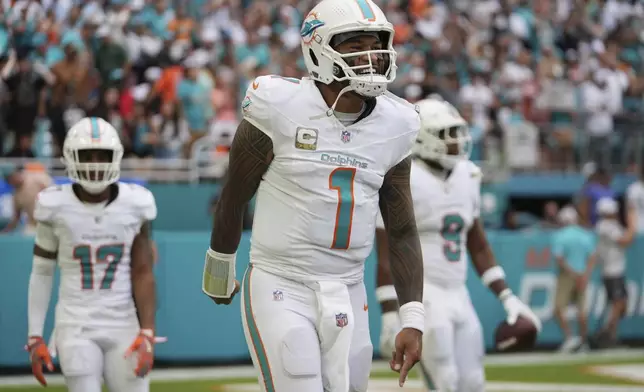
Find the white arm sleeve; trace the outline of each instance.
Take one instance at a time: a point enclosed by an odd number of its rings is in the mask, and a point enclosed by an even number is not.
[[[28,293],[28,330],[29,336],[42,336],[43,332],[44,324],[51,296],[56,261],[38,256],[34,256],[32,270],[30,277]],[[51,252],[56,252],[58,248],[58,239],[51,225],[41,222],[37,222],[36,231],[35,244],[44,250]]]
[[[54,273],[56,264],[54,260],[44,258],[38,256],[34,256],[32,270],[29,282],[28,297],[28,336],[42,336],[47,312],[49,305],[53,283]]]

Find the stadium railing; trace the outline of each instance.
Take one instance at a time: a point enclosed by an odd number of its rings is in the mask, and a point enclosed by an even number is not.
[[[121,178],[137,178],[147,182],[194,183],[216,180],[224,176],[228,163],[228,154],[216,151],[215,146],[208,140],[200,140],[194,144],[193,149],[192,159],[177,158],[173,159],[154,159],[126,158],[121,161]],[[61,158],[0,158],[0,173],[7,174],[17,167],[31,168],[37,170],[46,170],[52,177],[66,176],[65,166]]]
[[[644,164],[644,118],[617,117],[615,122],[614,129],[607,137],[590,137],[585,127],[585,116],[578,114],[572,121],[566,122],[523,121],[506,124],[495,131],[489,132],[474,146],[479,152],[472,158],[483,170],[487,181],[498,182],[506,180],[512,173],[531,172],[580,172],[585,164],[592,161],[610,169],[616,173],[629,171],[635,167]],[[122,162],[122,178],[137,178],[150,182],[196,183],[217,180],[224,176],[228,166],[228,152],[219,151],[212,139],[205,137],[195,142],[192,148],[191,159],[153,159],[125,158]],[[53,176],[65,176],[65,167],[60,158],[0,158],[0,173],[6,173],[16,166],[40,165]]]
[[[566,123],[520,121],[504,125],[494,133],[488,133],[479,144],[484,158],[481,164],[485,171],[494,174],[498,172],[506,173],[527,172],[579,172],[587,162],[595,162],[615,172],[625,172],[644,163],[644,117],[639,122],[622,118],[616,119],[613,130],[607,136],[593,137],[589,135],[583,117],[577,119]]]

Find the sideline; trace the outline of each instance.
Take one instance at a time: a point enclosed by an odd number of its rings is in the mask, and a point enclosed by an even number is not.
[[[583,354],[564,354],[546,353],[491,355],[486,357],[485,364],[495,366],[518,366],[545,363],[566,363],[583,362],[591,360],[611,359],[620,360],[638,358],[644,358],[644,350],[638,349],[620,349],[616,350],[608,350]],[[254,378],[256,374],[251,366],[230,366],[226,367],[184,368],[154,370],[150,378],[154,381],[210,380]],[[0,386],[24,386],[39,385],[32,376],[27,375],[15,376],[0,377]],[[372,372],[381,372],[390,370],[387,361],[373,361]],[[64,385],[63,378],[60,374],[46,376],[49,385]],[[545,389],[549,392],[557,391],[563,389]],[[512,389],[494,389],[500,391],[512,391]],[[524,390],[520,391],[540,392],[542,390]],[[639,387],[637,391],[644,392],[644,388]],[[491,388],[498,383],[489,383]],[[592,390],[602,392],[603,388]],[[621,391],[615,387],[611,391]],[[565,389],[572,392],[577,390]],[[583,392],[587,390],[578,390]]]

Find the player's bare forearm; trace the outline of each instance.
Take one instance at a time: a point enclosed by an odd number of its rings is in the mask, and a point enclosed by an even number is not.
[[[497,265],[496,261],[488,241],[482,224],[479,219],[475,219],[474,223],[468,232],[467,239],[467,247],[473,264],[479,276],[483,276],[483,274],[491,268]],[[498,296],[503,290],[507,289],[507,285],[504,279],[498,279],[490,283],[489,288]]]
[[[131,250],[132,263],[131,270],[131,277],[133,296],[141,329],[150,329],[154,330],[156,307],[156,297],[155,280],[153,268],[153,260],[152,245],[150,223],[146,222],[142,226],[140,231],[134,239]]]
[[[377,250],[378,260],[376,282],[378,287],[389,286],[393,285],[393,280],[390,268],[389,257],[389,252],[390,252],[388,243],[387,232],[382,229],[377,229],[375,233]],[[385,300],[380,303],[382,312],[385,313],[398,310],[398,304],[396,300]]]
[[[422,302],[423,288],[423,265],[421,248],[416,225],[410,183],[411,157],[408,157],[388,172],[380,190],[380,200],[379,204],[386,230],[389,249],[389,265],[394,284],[398,297],[398,302],[401,306],[409,302],[415,301]]]
[[[235,253],[240,242],[243,225],[244,214],[249,203],[256,191],[273,158],[273,148],[272,141],[267,135],[245,120],[242,120],[236,132],[230,151],[228,175],[215,209],[210,248],[217,252],[227,254]]]

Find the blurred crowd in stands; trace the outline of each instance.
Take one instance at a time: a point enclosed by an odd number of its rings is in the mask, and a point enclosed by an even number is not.
[[[3,84],[0,88],[0,152],[8,157],[57,156],[68,125],[85,115],[102,116],[120,131],[129,157],[184,158],[192,156],[196,139],[206,140],[213,149],[226,150],[239,120],[238,105],[249,82],[258,75],[275,74],[297,78],[306,74],[300,54],[300,25],[315,0],[0,0],[0,70]],[[470,122],[475,145],[472,159],[528,170],[536,168],[571,169],[589,160],[627,167],[640,159],[644,151],[644,135],[639,128],[644,119],[644,1],[636,0],[376,0],[396,29],[398,76],[390,90],[412,102],[436,94],[455,104]]]

